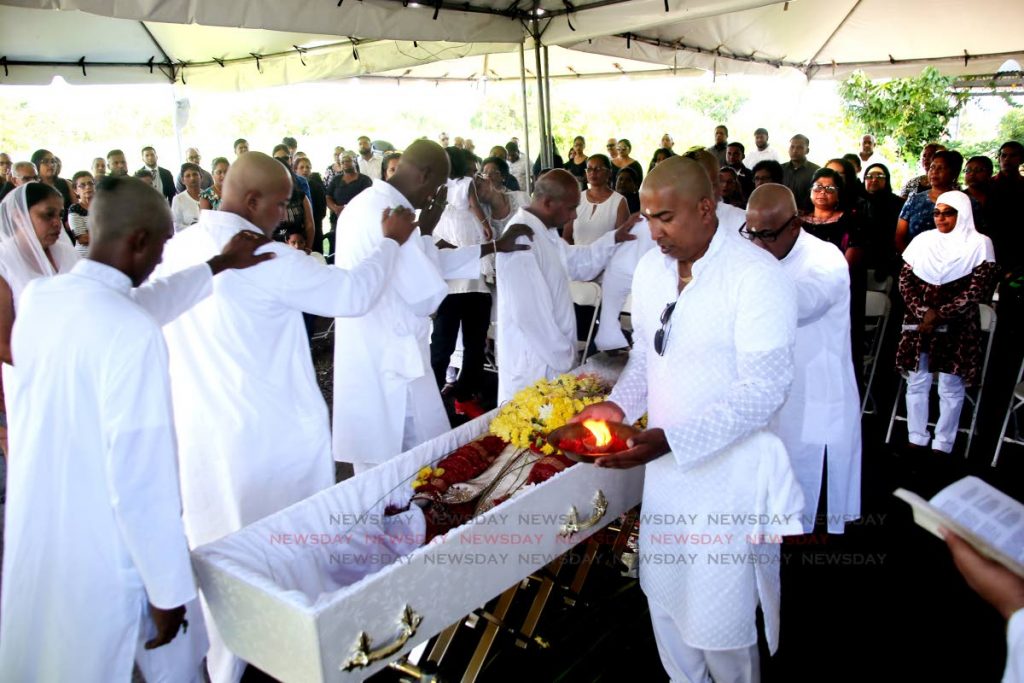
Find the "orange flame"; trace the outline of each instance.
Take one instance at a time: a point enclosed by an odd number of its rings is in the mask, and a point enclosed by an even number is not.
[[[604,421],[592,420],[585,420],[582,425],[595,436],[595,446],[602,447],[607,445],[611,442],[612,438],[610,431],[607,425]]]

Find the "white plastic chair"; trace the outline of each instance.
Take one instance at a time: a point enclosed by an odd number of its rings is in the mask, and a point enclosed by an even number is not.
[[[866,289],[870,292],[881,292],[887,295],[889,294],[894,283],[893,277],[889,276],[884,280],[880,282],[875,279],[875,271],[871,269],[867,270],[866,285]]]
[[[1021,432],[1021,427],[1017,412],[1024,406],[1024,360],[1022,362],[1013,392],[1011,396],[991,465],[993,467],[997,466],[1003,443],[1009,443],[1024,446],[1024,436]],[[1007,430],[1012,416],[1014,424],[1014,437],[1007,436]]]
[[[876,410],[876,402],[871,393],[874,378],[876,373],[878,356],[883,342],[889,320],[891,309],[891,303],[887,294],[880,291],[867,291],[865,306],[865,334],[870,343],[863,360],[863,368],[867,375],[867,381],[864,387],[862,403],[862,414],[874,414]],[[870,411],[868,407],[869,400],[871,404]]]
[[[587,330],[586,341],[577,341],[577,348],[580,353],[579,363],[585,361],[588,349],[593,338],[595,326],[598,316],[602,293],[601,286],[594,282],[571,281],[570,286],[570,291],[573,302],[578,306],[593,306],[593,314]]]
[[[969,427],[959,427],[958,432],[967,434],[967,444],[963,457],[968,458],[976,428],[977,420],[991,351],[995,334],[997,319],[996,313],[992,307],[986,304],[979,304],[980,322],[980,331],[987,335],[981,373],[977,385],[977,392],[974,396],[969,389],[965,391],[965,402],[971,406],[971,414]],[[906,375],[901,378],[892,411],[885,442],[890,443],[894,425],[896,421],[906,422],[906,417],[898,414],[898,408],[906,383]],[[930,421],[927,426],[934,427],[936,422]]]

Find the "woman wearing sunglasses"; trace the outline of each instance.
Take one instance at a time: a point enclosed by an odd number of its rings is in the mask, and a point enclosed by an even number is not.
[[[936,197],[933,219],[936,227],[915,237],[903,254],[904,262],[899,284],[906,308],[903,329],[897,352],[897,368],[908,374],[906,396],[909,446],[919,448],[931,447],[934,452],[951,453],[956,438],[965,387],[977,382],[982,359],[979,304],[989,299],[997,272],[991,240],[976,230],[970,198],[962,192],[950,191]],[[939,414],[933,437],[928,432],[929,395],[934,372],[939,373]]]
[[[863,323],[866,292],[866,274],[862,248],[864,228],[863,213],[852,210],[853,197],[846,191],[843,176],[834,170],[826,167],[817,170],[813,175],[810,193],[813,208],[801,215],[804,229],[810,234],[836,246],[846,258],[850,271],[851,301],[850,311],[851,321],[851,345],[855,372],[859,382],[861,376]]]
[[[934,156],[929,167],[927,176],[930,187],[909,197],[901,210],[895,238],[897,250],[902,254],[909,243],[918,235],[936,227],[932,215],[938,197],[943,193],[960,189],[957,183],[963,164],[963,156],[957,151],[938,151]],[[972,209],[975,225],[983,230],[980,207],[972,201]]]

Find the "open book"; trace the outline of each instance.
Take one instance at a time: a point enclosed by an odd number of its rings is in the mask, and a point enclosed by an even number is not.
[[[972,545],[981,554],[1000,563],[1024,579],[1024,505],[975,476],[968,476],[946,487],[929,501],[914,493],[901,488],[893,494],[911,505],[916,523],[941,538],[938,530],[941,526],[956,534]]]

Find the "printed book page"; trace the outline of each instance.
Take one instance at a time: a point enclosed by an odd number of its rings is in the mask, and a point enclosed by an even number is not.
[[[1024,505],[978,478],[970,475],[945,488],[928,501],[905,489],[898,489],[893,494],[912,506],[916,523],[939,537],[938,526],[943,526],[966,540],[981,553],[1003,564],[1024,579]]]

